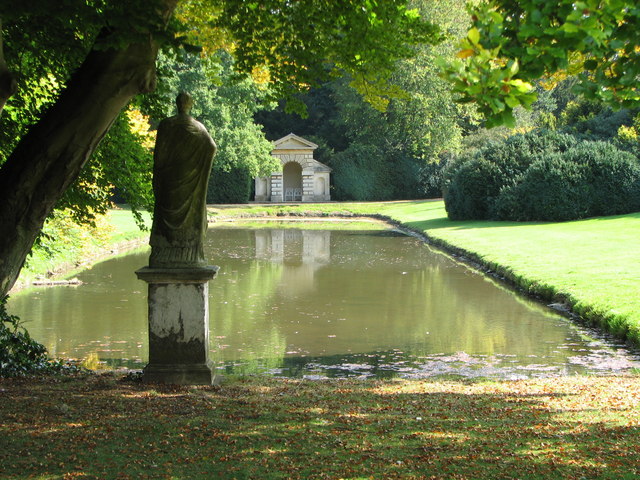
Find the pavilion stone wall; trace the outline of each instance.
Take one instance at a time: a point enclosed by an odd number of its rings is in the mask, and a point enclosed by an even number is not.
[[[301,190],[295,201],[308,202],[321,202],[330,200],[330,175],[331,169],[313,158],[313,150],[318,146],[292,134],[276,142],[272,155],[279,160],[283,168],[287,163],[295,162],[301,166]],[[290,201],[289,192],[285,192],[283,171],[273,172],[270,177],[255,179],[256,191],[255,200],[259,202],[269,202],[280,203],[286,201]],[[289,143],[285,145],[278,146],[278,142],[292,138],[297,144],[293,145]],[[302,145],[306,142],[311,146]]]

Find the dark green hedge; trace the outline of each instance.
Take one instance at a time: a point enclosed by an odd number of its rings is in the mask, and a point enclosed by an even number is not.
[[[449,165],[445,173],[444,192],[445,203],[450,219],[490,219],[523,221],[536,220],[561,221],[594,216],[621,214],[640,210],[640,166],[637,157],[606,142],[578,141],[569,135],[542,131],[509,138],[505,141],[492,144],[471,156],[460,158]]]
[[[207,203],[212,204],[228,204],[226,203],[236,204],[247,203],[250,199],[252,178],[248,170],[243,168],[233,168],[229,171],[219,170],[214,167],[210,176],[207,193]]]
[[[513,136],[505,140],[493,142],[470,155],[464,155],[450,162],[444,171],[443,194],[447,211],[450,218],[456,220],[492,218],[495,207],[495,201],[503,187],[513,184],[541,154],[565,151],[576,144],[577,140],[571,135],[544,130]]]

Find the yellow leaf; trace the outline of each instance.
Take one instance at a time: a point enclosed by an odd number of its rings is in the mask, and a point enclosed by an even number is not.
[[[473,49],[463,49],[456,54],[456,57],[461,58],[467,58],[473,56],[475,53]]]

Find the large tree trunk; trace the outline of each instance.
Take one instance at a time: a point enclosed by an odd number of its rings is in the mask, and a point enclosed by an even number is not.
[[[150,34],[146,41],[132,44],[120,49],[96,50],[91,51],[58,100],[20,142],[0,171],[0,298],[6,295],[14,284],[29,252],[48,215],[62,194],[75,179],[119,113],[136,94],[152,90],[155,86],[155,65],[158,46]],[[167,20],[175,6],[176,0],[162,0],[162,14]]]
[[[2,25],[2,21],[0,18],[0,116],[6,102],[15,92],[17,88],[17,84],[14,76],[8,68],[4,57]]]

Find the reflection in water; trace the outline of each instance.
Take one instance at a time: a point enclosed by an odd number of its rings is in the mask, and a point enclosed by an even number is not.
[[[587,336],[586,332],[535,303],[522,299],[479,274],[430,249],[417,239],[391,231],[375,232],[278,229],[211,228],[206,249],[210,263],[220,265],[220,273],[210,285],[212,357],[228,372],[305,376],[369,375],[419,377],[446,374],[510,378],[578,372],[623,371],[638,365],[638,359],[625,350]],[[135,279],[133,272],[146,263],[147,253],[140,252],[101,263],[79,277],[85,284],[76,288],[53,288],[28,291],[11,299],[10,310],[24,318],[33,318],[29,332],[59,356],[85,356],[94,353],[114,364],[141,366],[147,360],[145,284]]]
[[[126,255],[100,263],[76,276],[85,284],[75,287],[37,287],[14,295],[9,301],[9,309],[17,314],[25,323],[26,328],[34,338],[44,344],[52,355],[63,358],[85,358],[93,354],[104,360],[109,359],[113,365],[140,364],[148,358],[146,287],[143,283],[135,281],[131,277],[133,271],[147,264],[148,254],[145,248]]]

